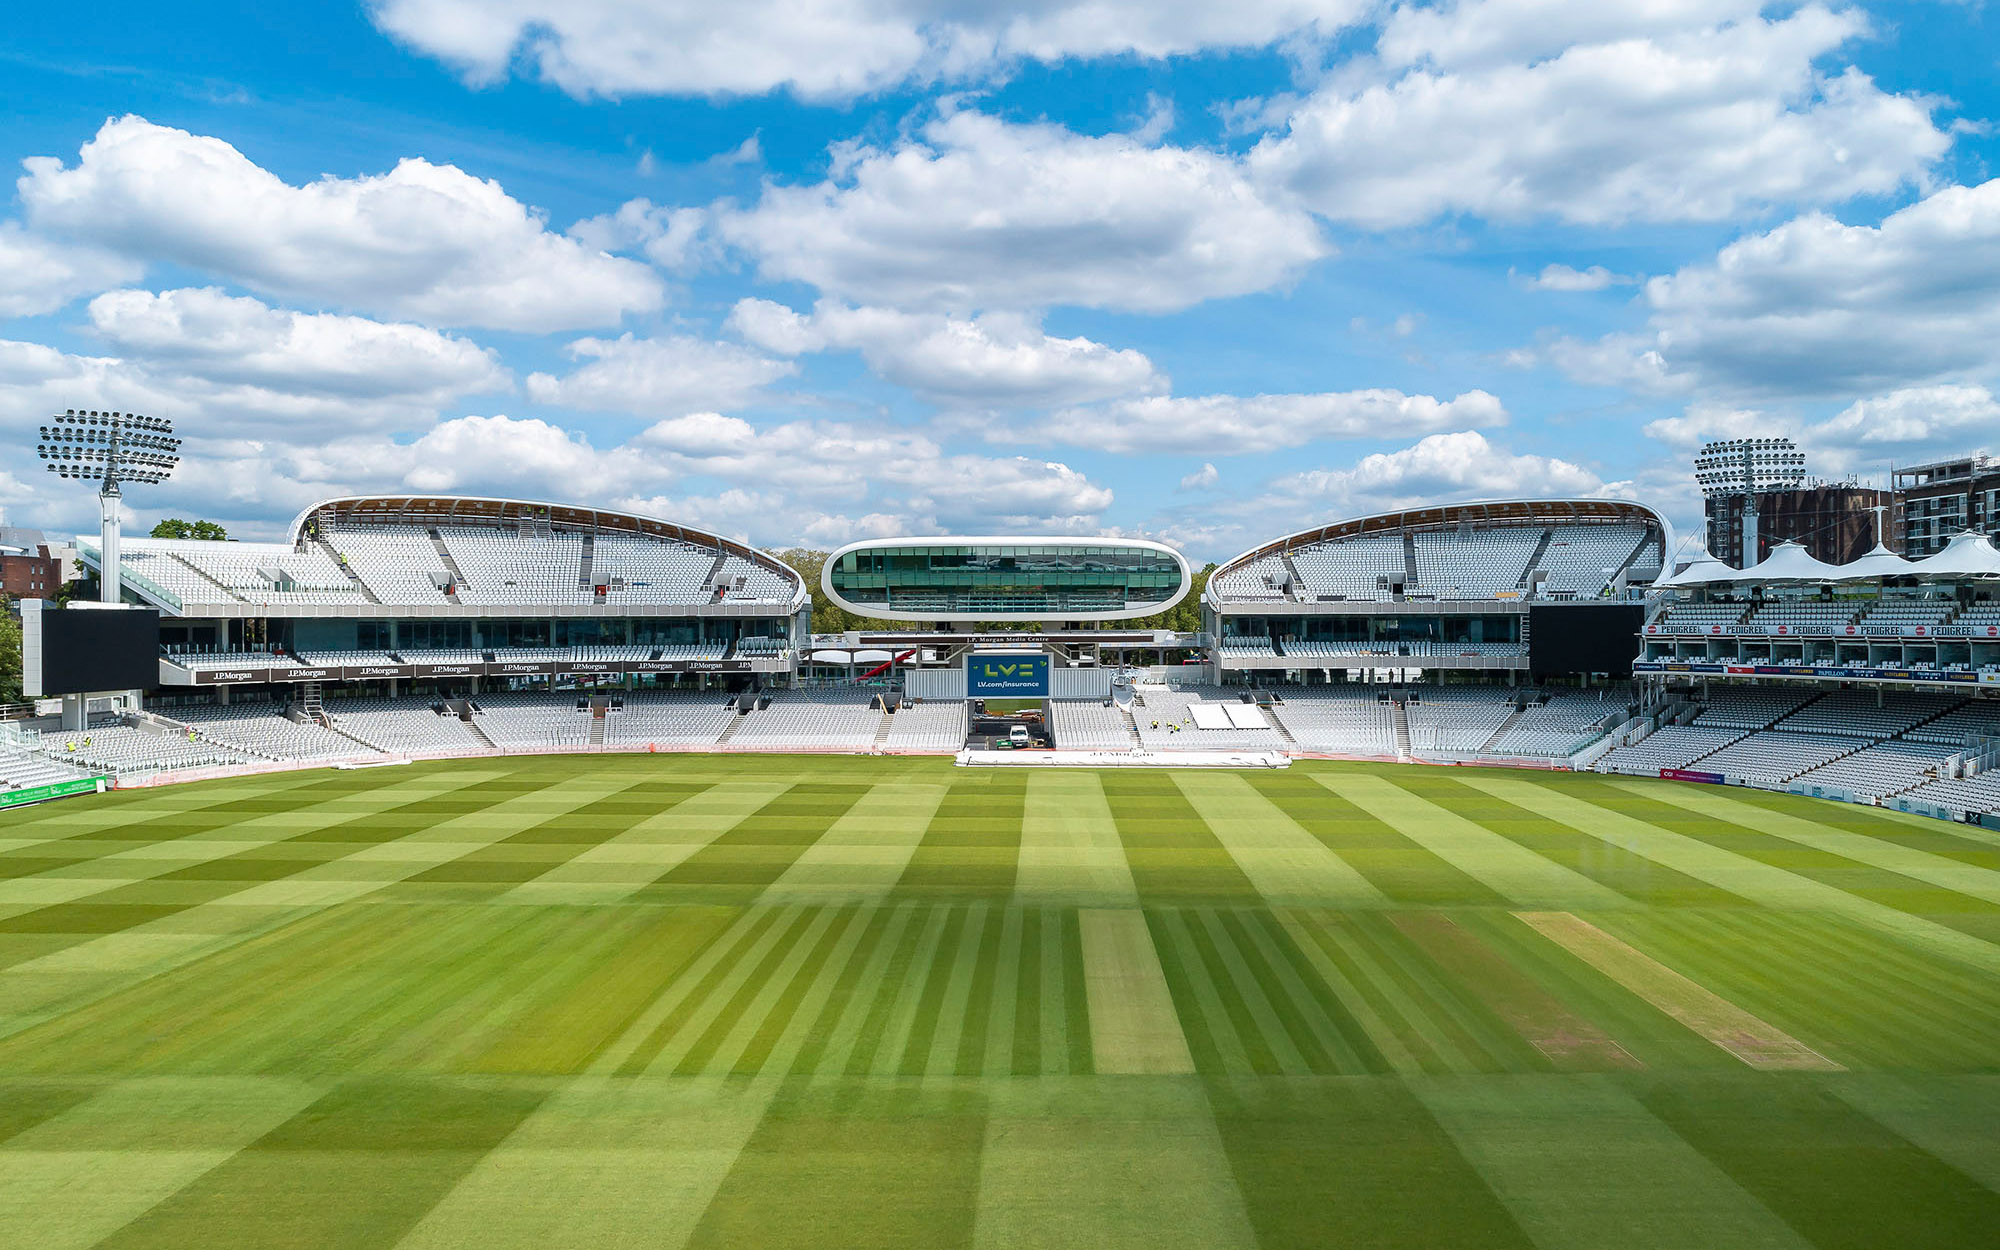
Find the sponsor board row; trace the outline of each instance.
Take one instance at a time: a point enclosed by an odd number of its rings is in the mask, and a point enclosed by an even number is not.
[[[2000,639],[2000,625],[1909,625],[1905,626],[1745,625],[1714,624],[1703,626],[1681,626],[1657,623],[1644,627],[1647,636],[1732,636],[1892,638]]]
[[[755,661],[744,659],[725,660],[645,660],[600,662],[578,661],[507,661],[455,664],[250,667],[196,670],[184,676],[170,669],[169,684],[246,684],[408,679],[535,676],[681,674],[746,674],[756,671]]]
[[[1682,673],[1739,676],[1801,677],[1834,680],[1869,680],[1958,684],[2000,684],[2000,672],[1901,668],[1870,668],[1827,666],[1734,664],[1718,662],[1639,661],[1634,663],[1634,672]]]
[[[106,789],[107,778],[101,776],[67,780],[0,792],[0,810],[86,793],[100,793]]]

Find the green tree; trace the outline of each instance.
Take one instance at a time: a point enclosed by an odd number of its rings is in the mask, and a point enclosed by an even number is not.
[[[817,633],[838,633],[853,630],[881,630],[905,628],[901,625],[853,614],[836,604],[826,595],[821,582],[822,569],[829,552],[807,548],[793,548],[775,552],[776,557],[798,572],[804,581],[812,602],[812,630]]]
[[[187,520],[179,518],[166,518],[157,523],[151,532],[151,537],[165,539],[186,539],[220,541],[228,541],[226,529],[218,523],[207,520]]]
[[[22,633],[15,600],[0,600],[0,703],[18,702],[22,697]]]

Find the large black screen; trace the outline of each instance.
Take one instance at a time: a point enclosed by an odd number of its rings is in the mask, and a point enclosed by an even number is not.
[[[153,609],[125,609],[45,608],[42,612],[42,693],[47,696],[66,694],[152,688],[159,683],[159,616]]]
[[[1531,604],[1529,618],[1529,654],[1531,671],[1536,674],[1605,674],[1618,678],[1629,677],[1641,644],[1639,636],[1644,616],[1643,604]]]

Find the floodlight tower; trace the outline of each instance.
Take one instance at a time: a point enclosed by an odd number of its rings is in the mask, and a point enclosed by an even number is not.
[[[180,439],[174,436],[171,421],[127,413],[70,410],[41,428],[37,451],[51,472],[65,479],[98,480],[101,512],[100,600],[114,605],[122,600],[120,525],[121,483],[156,484],[170,476],[180,461]]]
[[[1790,438],[1716,440],[1703,445],[1695,460],[1695,477],[1705,497],[1742,496],[1743,502],[1742,568],[1758,562],[1758,501],[1760,494],[1800,488],[1805,482],[1805,458]]]

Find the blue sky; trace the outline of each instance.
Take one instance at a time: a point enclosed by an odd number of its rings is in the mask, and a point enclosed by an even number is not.
[[[1685,467],[1692,446],[1711,434],[1790,433],[1830,478],[2000,445],[1999,16],[1982,3],[1760,5],[1751,0],[1481,0],[1425,5],[1342,0],[1045,0],[1005,9],[958,0],[748,0],[729,6],[612,0],[383,0],[360,4],[40,7],[0,36],[5,153],[18,177],[0,217],[0,429],[19,450],[51,409],[112,406],[174,417],[192,438],[179,477],[131,496],[135,521],[199,513],[258,536],[327,494],[396,489],[507,493],[643,509],[778,546],[935,531],[1119,532],[1164,537],[1200,561],[1312,523],[1410,503],[1524,494],[1635,495],[1686,525],[1699,514]],[[0,461],[0,506],[13,524],[87,528],[95,507],[19,453]]]

